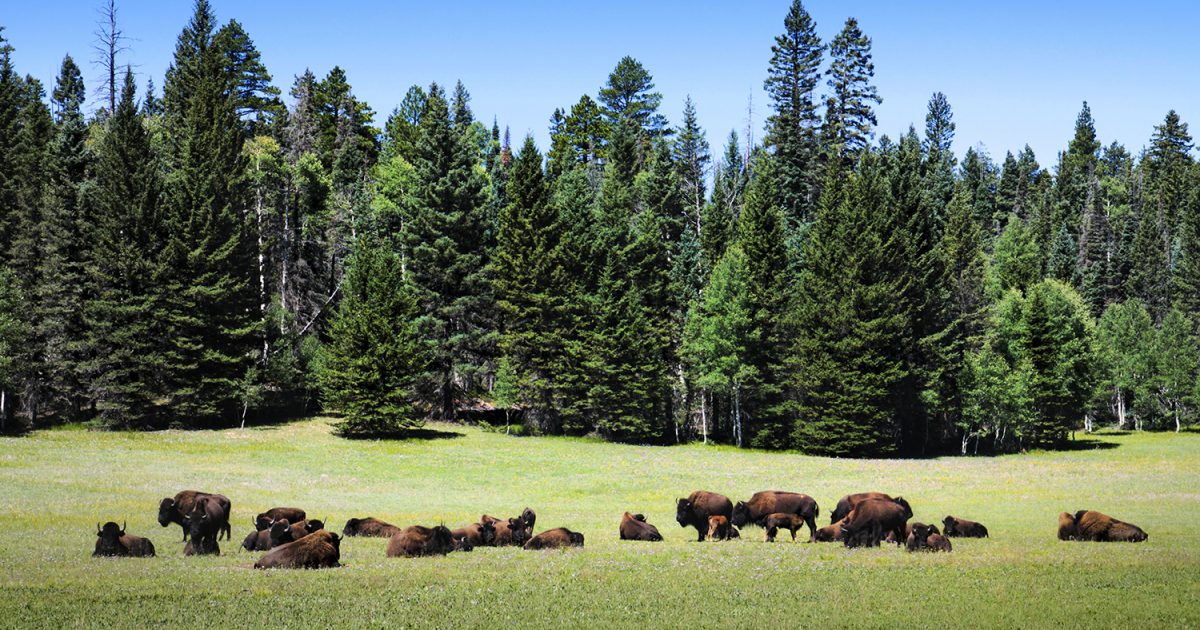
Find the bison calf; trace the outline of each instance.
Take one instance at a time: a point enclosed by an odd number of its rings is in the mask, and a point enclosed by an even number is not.
[[[379,537],[389,538],[399,532],[401,529],[389,523],[371,517],[361,518],[352,518],[347,521],[342,534],[344,536]]]
[[[714,515],[709,517],[709,524],[707,534],[708,538],[714,540],[727,540],[731,538],[730,531],[732,527],[728,518],[722,515]]]
[[[124,522],[119,528],[115,522],[106,522],[102,528],[97,522],[97,539],[92,556],[98,557],[152,557],[156,555],[152,542],[146,538],[126,534]]]
[[[764,522],[764,526],[766,529],[766,542],[774,542],[778,529],[784,529],[790,531],[793,542],[796,540],[796,531],[801,528],[806,524],[804,518],[798,515],[789,513],[775,513],[767,516]]]
[[[988,531],[983,524],[976,522],[947,515],[943,521],[945,537],[959,537],[982,538],[990,537]]]
[[[906,547],[909,552],[918,551],[951,551],[950,541],[939,533],[936,526],[916,522],[907,527],[908,533],[906,541]]]
[[[553,549],[567,547],[584,547],[584,535],[561,527],[545,531],[529,539],[524,545],[524,549],[530,550]]]
[[[626,511],[623,515],[619,525],[619,534],[620,540],[650,541],[662,541],[663,539],[656,527],[646,522],[645,516],[641,514],[634,515]]]
[[[282,545],[271,550],[255,563],[255,569],[313,569],[338,567],[340,558],[340,537],[333,533],[325,530],[320,530],[298,540]]]

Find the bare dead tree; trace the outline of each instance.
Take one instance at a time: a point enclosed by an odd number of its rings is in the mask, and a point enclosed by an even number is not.
[[[117,95],[117,75],[118,67],[117,58],[120,53],[130,50],[124,43],[127,39],[118,27],[116,0],[106,0],[98,10],[100,18],[97,22],[96,39],[93,46],[96,56],[94,64],[100,67],[107,79],[97,89],[99,95],[107,100],[109,114],[115,111]]]

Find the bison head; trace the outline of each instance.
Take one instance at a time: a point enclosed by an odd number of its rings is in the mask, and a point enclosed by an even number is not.
[[[508,519],[508,525],[511,532],[513,544],[522,545],[531,537],[531,529],[527,528],[523,520],[519,517]]]
[[[269,534],[272,546],[277,546],[290,541],[291,525],[287,519],[279,519],[272,522]]]
[[[530,507],[525,507],[521,514],[521,519],[529,530],[531,530],[535,527],[536,515],[535,513]]]
[[[330,544],[336,549],[340,551],[340,543],[343,538],[331,532],[330,531],[329,540]]]
[[[921,544],[925,543],[931,533],[931,526],[919,522],[912,525],[912,533]]]
[[[906,519],[911,519],[913,516],[913,512],[911,507],[909,503],[902,497],[896,497],[894,500],[895,503],[899,505],[903,508]]]
[[[357,518],[351,518],[347,520],[342,533],[343,536],[353,536],[357,534],[361,520]]]
[[[571,545],[583,547],[584,545],[584,534],[577,532],[569,532],[568,534]]]
[[[739,527],[744,527],[749,520],[749,510],[747,505],[744,501],[740,501],[735,504],[733,511],[731,520],[733,524]]]
[[[305,527],[306,531],[310,534],[320,530],[324,529],[324,521],[316,519],[308,519],[305,523]]]
[[[691,524],[692,516],[692,503],[687,499],[682,498],[677,500],[677,512],[676,519],[681,527],[686,527]]]
[[[257,515],[254,523],[256,531],[263,531],[271,528],[274,520],[265,513]]]
[[[947,535],[953,535],[955,532],[955,521],[954,517],[947,515],[943,520],[943,531],[945,531]]]
[[[437,552],[444,553],[455,550],[455,541],[450,529],[441,524],[432,528],[428,542],[430,549]]]
[[[120,539],[124,534],[124,526],[120,527],[114,522],[107,522],[102,527],[97,522],[97,535],[98,539],[95,555],[100,555],[111,556],[120,555],[121,549]]]
[[[1059,517],[1058,539],[1063,540],[1072,540],[1076,534],[1076,525],[1075,518],[1067,512],[1062,512]]]
[[[646,518],[644,514],[636,514],[632,515],[632,518],[637,521],[643,522],[644,523],[646,522]]]
[[[173,498],[163,498],[160,503],[158,517],[158,521],[161,526],[165,527],[172,523],[177,514],[176,504]]]
[[[490,545],[495,541],[496,535],[496,531],[494,523],[490,521],[484,521],[479,524],[481,541],[483,545]]]

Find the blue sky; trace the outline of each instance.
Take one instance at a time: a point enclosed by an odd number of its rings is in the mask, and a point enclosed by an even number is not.
[[[634,55],[652,72],[670,122],[678,122],[684,98],[690,93],[716,153],[732,128],[744,133],[750,99],[756,138],[770,109],[762,85],[774,36],[780,33],[790,0],[727,2],[710,1],[506,2],[349,2],[212,0],[219,20],[239,19],[254,40],[277,84],[284,89],[308,66],[321,76],[335,64],[345,68],[355,92],[375,109],[379,126],[411,84],[465,82],[477,117],[511,127],[515,144],[527,132],[546,148],[548,119],[555,107],[569,107],[584,93],[595,94],[621,56]],[[957,122],[956,152],[981,143],[997,161],[1029,142],[1045,167],[1067,143],[1082,100],[1090,102],[1102,142],[1119,141],[1135,152],[1147,144],[1154,127],[1172,107],[1200,134],[1200,3],[1145,0],[1136,3],[1105,1],[915,2],[812,2],[805,3],[826,43],[852,15],[874,43],[876,83],[884,102],[878,109],[878,133],[901,134],[910,123],[922,129],[927,99],[936,90],[948,95]],[[16,68],[51,84],[65,52],[90,62],[100,0],[57,2],[11,0],[0,14],[0,24],[14,47]],[[119,20],[132,49],[121,59],[161,86],[177,35],[191,14],[191,0],[118,0]],[[99,82],[99,69],[83,62],[90,88]]]

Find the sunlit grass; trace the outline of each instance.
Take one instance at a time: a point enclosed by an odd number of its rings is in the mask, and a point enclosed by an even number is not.
[[[52,430],[0,443],[0,626],[384,627],[581,626],[646,627],[921,627],[1198,626],[1200,617],[1200,434],[1103,435],[1087,450],[997,457],[914,460],[840,460],[702,446],[640,447],[564,438],[518,438],[456,426],[433,426],[457,438],[381,442],[344,440],[331,435],[327,421],[319,419],[267,428],[210,432],[110,433]],[[851,551],[833,544],[762,543],[763,531],[747,527],[740,542],[699,544],[674,522],[674,500],[697,488],[721,492],[738,501],[761,489],[798,490],[817,498],[823,526],[837,498],[848,492],[879,489],[908,497],[919,520],[938,521],[948,513],[986,523],[991,540],[954,539],[954,553],[910,555],[894,547]],[[237,546],[256,512],[275,505],[296,505],[340,528],[348,517],[375,516],[397,524],[465,524],[485,513],[513,517],[526,505],[538,511],[538,531],[561,525],[586,534],[586,548],[563,552],[530,552],[509,547],[412,560],[384,558],[385,539],[346,539],[342,544],[343,568],[313,572],[252,571],[257,556]],[[185,487],[222,492],[232,499],[234,534],[220,558],[183,558],[179,527],[161,529],[155,520],[157,500]],[[1097,509],[1142,526],[1151,536],[1144,544],[1066,544],[1054,538],[1058,512]],[[153,559],[90,559],[96,521],[124,519],[132,533],[152,538],[160,556]],[[667,539],[661,544],[618,541],[616,525],[625,510],[645,513]]]

